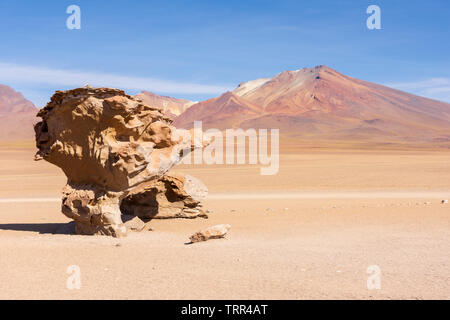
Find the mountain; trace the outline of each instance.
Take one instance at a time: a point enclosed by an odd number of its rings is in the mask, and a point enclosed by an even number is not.
[[[260,79],[240,84],[233,92],[224,94],[220,97],[196,104],[175,119],[174,124],[178,127],[192,127],[193,120],[202,120],[205,128],[212,127],[222,129],[224,118],[228,127],[253,128],[280,128],[280,135],[286,135],[300,139],[319,140],[342,140],[375,141],[384,143],[399,142],[426,142],[450,144],[450,104],[425,98],[347,76],[325,66],[283,72],[270,79]],[[236,103],[223,104],[225,95]]]
[[[23,140],[30,140],[34,139],[33,123],[37,121],[36,115],[39,110],[29,101],[24,98],[22,94],[5,85],[0,85],[0,141]]]
[[[195,102],[183,99],[179,99],[171,97],[158,95],[147,91],[143,91],[139,94],[135,96],[139,98],[144,102],[149,105],[157,107],[164,109],[163,110],[169,117],[174,118],[182,113],[197,102]]]
[[[220,129],[232,128],[236,123],[236,119],[243,121],[247,119],[253,119],[259,116],[263,112],[262,108],[246,100],[231,92],[227,92],[219,97],[210,99],[193,105],[186,111],[183,114],[176,118],[174,124],[179,123],[181,127],[187,127],[192,124],[195,120],[202,120],[204,126],[208,127],[212,127]]]

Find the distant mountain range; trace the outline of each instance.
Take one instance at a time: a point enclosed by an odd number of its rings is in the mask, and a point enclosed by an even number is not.
[[[175,118],[181,114],[191,106],[197,102],[195,102],[183,99],[179,99],[171,97],[158,95],[154,93],[146,91],[143,91],[139,94],[135,96],[140,99],[145,103],[153,106],[162,108],[170,118]]]
[[[371,142],[385,144],[393,143],[416,144],[450,147],[450,104],[425,98],[347,76],[325,66],[283,72],[272,78],[264,78],[242,83],[233,92],[227,92],[218,97],[199,102],[158,95],[150,92],[144,91],[135,96],[147,104],[162,108],[173,120],[176,127],[191,128],[195,120],[202,120],[204,129],[211,128],[225,129],[230,128],[279,128],[281,136],[299,141],[348,141]],[[37,110],[34,105],[19,93],[6,86],[0,85],[0,140],[25,139],[32,139],[34,135],[32,127]]]
[[[203,120],[203,128],[279,128],[282,135],[305,140],[353,141],[400,142],[408,143],[421,142],[450,144],[450,104],[413,95],[383,86],[349,77],[325,66],[318,66],[314,68],[306,68],[294,71],[285,71],[272,78],[259,79],[240,84],[234,91],[225,93],[218,97],[195,104],[175,119],[174,125],[178,127],[191,128],[194,120]]]
[[[33,123],[37,121],[36,115],[38,110],[31,102],[24,98],[22,94],[5,85],[0,85],[0,141],[21,140],[30,140],[34,135]]]

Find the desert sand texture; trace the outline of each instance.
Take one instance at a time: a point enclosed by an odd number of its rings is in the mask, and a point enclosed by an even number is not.
[[[131,233],[125,238],[69,235],[59,231],[69,220],[60,211],[61,190],[67,180],[61,170],[47,162],[33,162],[35,149],[25,144],[8,144],[0,147],[0,299],[318,299],[450,299],[450,205],[440,201],[450,198],[450,151],[321,150],[301,149],[281,154],[279,174],[272,176],[260,176],[259,166],[241,165],[180,165],[173,170],[190,174],[202,180],[209,187],[209,196],[203,207],[210,210],[209,219],[151,220],[153,231]],[[187,245],[189,236],[203,228],[222,223],[230,224],[232,228],[225,238]],[[80,266],[81,288],[72,290],[67,288],[67,268],[73,265]],[[367,268],[374,265],[380,268],[381,289],[369,290]]]

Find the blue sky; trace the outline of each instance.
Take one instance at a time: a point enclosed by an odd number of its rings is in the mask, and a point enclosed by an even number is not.
[[[0,8],[0,83],[8,85],[21,92],[38,106],[43,106],[55,90],[66,89],[86,84],[119,86],[133,94],[143,90],[194,100],[201,100],[216,96],[226,90],[232,90],[238,83],[262,77],[271,77],[282,71],[325,64],[345,74],[365,80],[392,86],[411,92],[450,102],[450,0],[368,1],[359,0],[273,1],[260,0],[194,1],[93,1],[47,1],[1,0]],[[69,30],[66,26],[66,8],[73,3],[81,8],[81,30]],[[381,30],[368,30],[366,8],[373,3],[381,8]]]

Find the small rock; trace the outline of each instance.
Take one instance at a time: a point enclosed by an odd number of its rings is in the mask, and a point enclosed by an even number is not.
[[[154,231],[154,229],[150,226],[150,222],[146,222],[144,227],[141,231],[141,232],[144,231]]]
[[[285,211],[289,210],[289,208],[284,208]]]
[[[424,202],[425,205],[431,205],[431,202],[427,201],[428,202]]]
[[[213,211],[209,209],[208,209],[204,212],[209,213],[213,213]]]
[[[135,216],[122,216],[123,222],[124,220],[124,225],[126,226],[127,230],[138,231],[138,232],[143,230],[146,226],[146,225],[139,217]]]
[[[274,211],[274,209],[269,207],[269,208],[266,209],[266,211]]]
[[[235,212],[237,211],[233,209],[231,210],[229,211],[231,212]]]
[[[223,238],[227,233],[230,229],[232,227],[228,224],[219,224],[221,225],[216,225],[203,230],[198,232],[194,234],[189,238],[192,243],[204,241],[211,239]]]
[[[448,204],[449,202],[449,200],[442,200],[441,203],[444,204]]]
[[[182,210],[177,216],[181,218],[192,219],[198,217],[200,215],[200,211],[195,211],[197,212]]]

